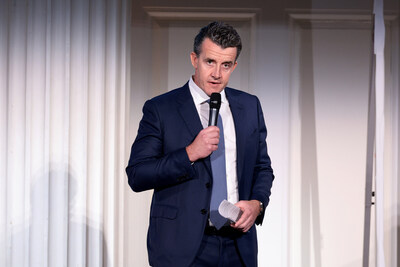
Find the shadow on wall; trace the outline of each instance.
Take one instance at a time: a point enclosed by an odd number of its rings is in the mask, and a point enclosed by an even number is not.
[[[397,267],[400,267],[400,225],[398,225],[397,226],[397,254],[396,252],[397,258]],[[400,217],[399,215],[397,220],[398,224],[400,223]],[[398,205],[397,209],[400,210],[400,205]]]
[[[400,267],[400,203],[400,183],[398,183],[397,194],[397,221],[397,244],[396,253],[397,267]],[[397,21],[397,29],[398,29],[397,33],[398,39],[400,36],[400,18],[398,18]],[[399,64],[398,69],[400,69],[400,53],[398,53],[398,62]],[[398,2],[398,14],[400,14],[400,2]],[[400,105],[398,105],[398,108],[397,113],[400,114]],[[397,166],[400,166],[400,157],[398,157],[398,162]],[[400,142],[398,142],[398,146],[397,150],[400,151]],[[398,121],[398,125],[400,125],[400,121]],[[399,178],[398,176],[398,182],[400,179]],[[399,87],[399,91],[400,93],[400,89]]]
[[[302,262],[301,266],[312,266],[313,261],[315,266],[321,266],[321,243],[320,239],[321,235],[320,216],[320,205],[318,183],[318,166],[317,155],[316,132],[316,125],[314,79],[313,52],[313,35],[311,29],[306,28],[301,35],[300,60],[301,71],[300,90],[301,129],[301,170],[302,183],[301,181],[302,203],[301,207],[302,213],[302,229],[301,233],[302,247]],[[314,261],[311,260],[311,255],[314,255]],[[314,247],[314,253],[311,252]]]
[[[11,236],[11,248],[12,262],[19,261],[23,263],[25,255],[29,255],[29,259],[25,259],[32,266],[85,266],[90,265],[107,266],[108,259],[107,246],[102,229],[103,223],[92,219],[87,214],[88,210],[87,205],[86,188],[80,188],[70,166],[65,166],[50,163],[51,172],[39,172],[32,181],[29,188],[30,192],[25,192],[25,196],[30,200],[29,214],[25,211],[25,221],[22,220],[14,226]],[[87,185],[86,181],[80,184]]]

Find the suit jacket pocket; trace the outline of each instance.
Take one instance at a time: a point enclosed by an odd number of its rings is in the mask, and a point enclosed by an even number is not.
[[[177,216],[178,209],[175,207],[167,205],[154,205],[151,211],[151,217],[154,218],[158,218],[175,219]]]

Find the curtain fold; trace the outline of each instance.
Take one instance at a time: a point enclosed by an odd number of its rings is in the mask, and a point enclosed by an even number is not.
[[[121,183],[125,182],[123,170],[125,166],[125,137],[127,69],[129,16],[130,2],[126,0],[111,1],[67,0],[55,0],[17,1],[5,0],[0,11],[0,224],[0,266],[119,266],[123,265],[122,253],[116,253],[124,237],[118,226],[123,224],[121,206],[123,190]]]

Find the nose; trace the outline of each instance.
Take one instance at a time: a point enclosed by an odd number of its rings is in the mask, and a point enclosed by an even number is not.
[[[215,66],[214,70],[213,68],[212,77],[215,79],[220,79],[221,77],[221,67],[219,66]]]

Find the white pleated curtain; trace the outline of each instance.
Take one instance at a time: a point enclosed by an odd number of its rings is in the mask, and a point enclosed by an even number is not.
[[[129,29],[128,14],[130,5],[128,0],[109,1],[67,0],[49,1],[42,0],[20,1],[2,0],[0,8],[0,206],[0,266],[122,266],[122,237],[121,233],[122,185],[127,181],[124,175],[125,157],[125,130],[128,44],[127,33]]]

